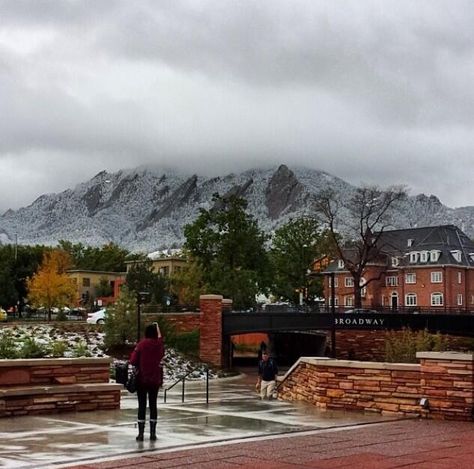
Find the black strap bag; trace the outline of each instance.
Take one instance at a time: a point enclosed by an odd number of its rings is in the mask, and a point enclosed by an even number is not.
[[[137,376],[138,372],[134,366],[132,370],[128,376],[128,379],[125,385],[125,388],[131,393],[135,393],[137,389]]]
[[[126,385],[126,384],[128,380],[128,362],[120,362],[122,363],[117,363],[115,366],[115,377],[116,383],[124,385]]]

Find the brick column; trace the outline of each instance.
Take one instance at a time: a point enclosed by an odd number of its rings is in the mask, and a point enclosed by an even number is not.
[[[200,295],[200,359],[204,362],[208,363],[213,366],[222,367],[223,363],[222,322],[222,303],[223,297],[220,295]]]
[[[427,398],[429,402],[429,416],[435,418],[457,420],[472,420],[474,413],[474,373],[473,369],[474,359],[474,353],[442,352],[419,352],[416,357],[421,359],[421,396]]]

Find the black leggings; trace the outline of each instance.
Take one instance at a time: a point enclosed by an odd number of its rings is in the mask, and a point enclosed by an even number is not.
[[[150,421],[157,421],[157,399],[159,388],[157,387],[147,387],[137,386],[138,410],[138,422],[145,422],[146,418],[146,414],[147,396],[148,394],[148,398],[150,410]]]

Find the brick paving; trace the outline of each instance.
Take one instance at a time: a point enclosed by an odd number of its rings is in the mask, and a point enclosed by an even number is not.
[[[188,449],[151,451],[140,456],[72,465],[67,467],[78,469],[167,468],[222,469],[232,468],[261,469],[293,469],[297,468],[326,469],[348,468],[353,469],[380,469],[403,468],[430,469],[474,469],[474,423],[425,420],[403,420],[398,421],[364,425],[347,428],[321,430],[299,434],[290,434],[224,443],[196,446]]]

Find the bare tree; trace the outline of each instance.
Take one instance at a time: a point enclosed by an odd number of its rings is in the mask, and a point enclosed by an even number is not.
[[[355,193],[347,199],[337,196],[333,190],[327,190],[319,193],[314,205],[314,209],[322,221],[327,224],[337,254],[354,279],[354,306],[360,308],[362,303],[362,290],[368,283],[380,277],[367,278],[363,277],[366,272],[366,267],[369,263],[381,260],[382,248],[380,244],[380,239],[385,229],[393,225],[393,214],[395,206],[408,195],[402,186],[393,186],[383,190],[375,186],[365,186],[356,189]]]

